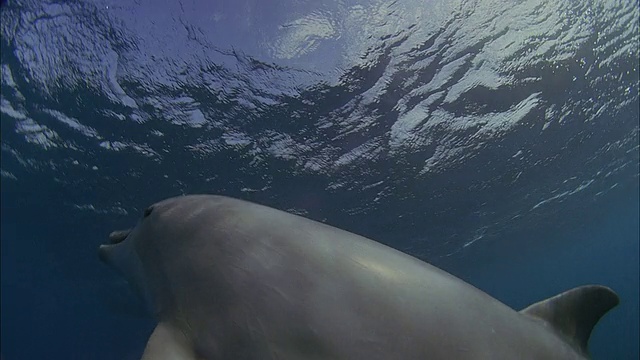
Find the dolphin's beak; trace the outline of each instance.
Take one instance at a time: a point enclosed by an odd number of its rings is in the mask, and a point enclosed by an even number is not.
[[[111,245],[100,245],[98,252],[100,261],[104,263],[108,263],[108,259],[109,257],[108,255]]]

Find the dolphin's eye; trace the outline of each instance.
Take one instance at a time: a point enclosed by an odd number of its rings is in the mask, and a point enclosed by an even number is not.
[[[152,212],[153,211],[153,207],[149,207],[144,210],[144,212],[143,217],[145,218],[149,216]]]

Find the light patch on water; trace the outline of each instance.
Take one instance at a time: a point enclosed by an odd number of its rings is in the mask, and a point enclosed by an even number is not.
[[[272,52],[274,57],[281,59],[292,59],[306,55],[317,49],[321,42],[335,36],[337,32],[331,19],[321,13],[315,12],[301,18],[280,26],[281,35],[272,46]]]
[[[510,76],[501,75],[497,69],[501,64],[496,62],[492,57],[486,55],[486,53],[480,53],[472,62],[473,66],[468,70],[463,78],[456,82],[448,89],[446,97],[444,101],[447,103],[452,103],[459,99],[464,94],[470,90],[475,89],[479,87],[483,87],[487,89],[497,89],[501,86],[507,84],[511,84],[514,79]]]
[[[511,181],[511,184],[515,183],[520,177],[521,176],[523,172],[521,171],[520,171],[516,174],[515,178]]]
[[[505,112],[500,113],[490,114],[487,116],[486,123],[475,135],[482,138],[491,138],[497,135],[503,135],[510,130],[522,120],[534,109],[539,105],[539,97],[541,93],[537,92],[532,94]]]
[[[17,180],[17,177],[12,173],[8,171],[4,170],[0,170],[0,176],[3,178],[14,180]]]
[[[104,109],[100,111],[104,116],[108,117],[112,117],[122,121],[125,120],[126,120],[126,116],[109,109]]]
[[[200,128],[207,123],[206,117],[200,108],[201,104],[190,96],[183,96],[174,98],[158,95],[145,98],[145,102],[155,108],[157,113],[161,114],[162,118],[167,120],[176,125],[185,125],[194,128]]]
[[[362,189],[364,190],[379,186],[380,185],[384,184],[384,181],[379,181],[363,186]]]
[[[420,95],[448,88],[452,83],[453,76],[457,72],[468,62],[472,55],[463,55],[463,56],[443,65],[429,83],[415,90],[414,94]],[[454,85],[451,89],[455,89]]]
[[[15,89],[16,85],[11,70],[9,66],[5,64],[1,64],[3,65],[0,67],[1,75],[2,75],[0,79],[2,83],[3,84]]]
[[[545,110],[545,115],[544,120],[545,122],[542,128],[543,131],[547,129],[553,121],[557,118],[558,114],[555,103],[553,104],[546,109]]]
[[[222,138],[226,145],[237,147],[244,147],[252,143],[251,137],[244,133],[239,132],[235,131],[229,131],[222,135]]]
[[[326,190],[336,190],[340,189],[345,188],[347,184],[343,181],[332,181],[326,188]]]
[[[541,206],[551,202],[555,200],[561,199],[567,196],[569,196],[581,191],[589,187],[594,181],[595,180],[591,179],[587,181],[582,183],[576,189],[569,191],[565,191],[551,197],[547,199],[541,201],[531,208],[531,210],[535,210]]]
[[[0,112],[15,119],[22,120],[27,119],[27,118],[26,114],[14,109],[10,102],[3,97],[3,98],[0,99]]]
[[[268,132],[268,140],[268,144],[266,151],[277,158],[288,160],[293,160],[299,158],[302,154],[311,150],[310,146],[296,142],[290,135],[274,132]],[[308,164],[309,166],[313,166],[313,164]]]
[[[194,153],[198,154],[202,157],[217,153],[225,147],[218,138],[213,140],[207,140],[200,143],[185,146],[186,149]]]
[[[32,119],[27,118],[16,123],[16,132],[24,135],[25,140],[30,143],[38,145],[45,150],[58,147],[62,140],[60,136],[54,131],[43,125],[39,124]]]
[[[339,167],[347,165],[353,163],[358,163],[367,162],[372,159],[376,158],[382,150],[378,145],[377,140],[370,140],[346,153],[341,156],[335,161],[334,166]]]
[[[286,209],[286,212],[296,215],[303,216],[308,216],[308,211],[304,209],[292,208],[288,208],[290,209]]]
[[[105,75],[107,79],[106,83],[107,83],[111,91],[106,93],[111,99],[121,103],[128,107],[136,109],[138,108],[136,101],[128,95],[120,85],[117,78],[118,62],[118,53],[110,49],[109,49],[103,61],[105,65],[106,71]]]
[[[250,193],[255,192],[260,192],[265,191],[271,188],[269,187],[271,186],[265,186],[259,189],[256,189],[252,188],[244,187],[239,190],[242,192],[246,192]]]
[[[74,208],[81,211],[88,211],[93,212],[99,214],[111,214],[124,215],[128,215],[128,211],[120,206],[114,206],[106,208],[98,208],[91,204],[69,204]]]
[[[126,149],[128,147],[125,143],[118,141],[104,141],[99,144],[99,146],[108,150],[119,151]]]
[[[80,121],[74,118],[71,118],[60,112],[55,110],[48,109],[44,109],[43,112],[50,115],[55,119],[71,128],[72,129],[77,131],[87,137],[101,139],[103,138],[98,134],[96,130],[88,126],[81,124]]]
[[[451,113],[439,108],[430,113],[422,106],[417,106],[398,119],[391,129],[390,144],[391,149],[394,150],[400,147],[413,149],[430,144],[437,144],[431,156],[425,160],[425,165],[421,172],[423,174],[434,171],[440,171],[447,167],[453,166],[474,155],[475,149],[481,146],[482,141],[493,140],[505,136],[534,109],[538,106],[540,93],[533,93],[523,100],[506,111],[502,112],[456,117]],[[456,135],[470,130],[476,130],[472,135]]]
[[[3,143],[1,147],[2,151],[7,153],[11,155],[20,165],[26,168],[37,170],[43,169],[47,164],[36,160],[32,158],[28,158],[22,155],[20,152],[8,145]]]
[[[438,145],[435,150],[432,156],[426,160],[423,169],[418,174],[423,175],[430,172],[440,172],[447,166],[454,165],[457,161],[458,163],[469,156],[469,150],[465,147],[450,147],[450,145]]]
[[[442,141],[431,158],[427,160],[422,173],[432,171],[437,164],[446,164],[451,165],[465,157],[471,156],[468,150],[478,146],[478,142],[473,140],[489,140],[504,136],[522,120],[532,110],[538,106],[538,99],[539,93],[534,93],[505,112],[455,118],[451,114],[441,111],[430,118],[423,130],[427,135],[432,131],[439,129],[443,127],[448,129],[447,133],[454,134],[461,131],[475,128],[479,129],[469,137],[461,138],[450,136],[437,141]]]
[[[326,172],[326,170],[328,166],[329,161],[323,158],[309,158],[304,164],[304,169],[307,170],[314,172]]]
[[[433,94],[421,101],[411,109],[398,117],[397,121],[391,126],[391,130],[389,144],[393,149],[401,145],[406,144],[406,140],[412,137],[411,133],[430,118],[431,113],[429,109],[431,105],[437,101],[441,100],[445,93],[441,91]],[[397,106],[400,109],[406,109],[405,104],[406,100],[401,100]],[[428,142],[423,144],[428,146]]]
[[[133,113],[131,114],[130,115],[130,119],[139,124],[142,124],[146,122],[148,117],[146,114],[142,113]]]
[[[187,114],[189,115],[187,123],[192,126],[197,128],[202,127],[205,123],[206,125],[206,119],[204,115],[200,109],[196,109],[191,111]]]
[[[118,152],[127,149],[131,149],[140,154],[146,157],[152,157],[159,158],[160,156],[156,151],[146,144],[139,144],[132,142],[110,141],[103,141],[98,145],[104,149]]]
[[[462,246],[463,249],[484,238],[488,229],[488,226],[484,226],[476,230],[474,237],[470,240],[464,243]]]

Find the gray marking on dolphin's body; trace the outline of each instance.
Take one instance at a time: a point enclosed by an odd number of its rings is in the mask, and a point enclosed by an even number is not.
[[[120,271],[142,296],[159,323],[148,341],[142,359],[174,360],[217,359],[251,360],[390,359],[588,359],[587,342],[593,327],[604,314],[619,303],[617,295],[606,287],[591,285],[576,288],[517,312],[467,283],[422,261],[374,241],[315,221],[249,202],[214,195],[192,195],[168,199],[150,206],[135,229],[112,233],[108,244],[100,246],[100,258]]]

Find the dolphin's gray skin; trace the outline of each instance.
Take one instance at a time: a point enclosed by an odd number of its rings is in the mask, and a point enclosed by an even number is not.
[[[148,342],[142,359],[166,360],[199,359],[261,360],[266,359],[295,360],[344,359],[348,360],[499,359],[588,359],[587,342],[593,327],[606,312],[618,304],[617,294],[605,287],[592,285],[576,288],[517,312],[461,280],[424,262],[366,238],[320,223],[267,207],[221,196],[194,195],[172,198],[154,204],[145,211],[144,217],[133,230],[111,233],[110,244],[100,246],[100,259],[121,271],[146,301],[159,323]]]

